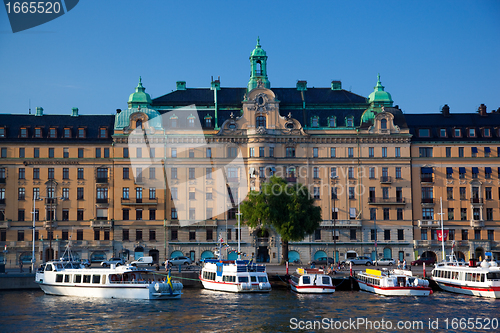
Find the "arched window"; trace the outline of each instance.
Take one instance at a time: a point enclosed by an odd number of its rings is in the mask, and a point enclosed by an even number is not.
[[[352,117],[348,117],[346,120],[346,123],[347,127],[353,127],[353,119]]]
[[[256,127],[264,127],[265,129],[266,125],[266,117],[264,116],[257,116],[256,119]]]
[[[387,121],[386,119],[382,119],[380,123],[381,125],[381,129],[387,129]]]
[[[142,119],[141,121],[140,119],[136,121],[136,129],[142,129]]]

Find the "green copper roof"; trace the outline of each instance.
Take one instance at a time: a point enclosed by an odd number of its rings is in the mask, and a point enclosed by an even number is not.
[[[138,112],[143,113],[148,116],[148,127],[153,127],[156,129],[162,129],[162,123],[161,118],[159,112],[153,109],[146,108],[137,108],[129,108],[120,112],[120,113],[116,114],[115,119],[115,130],[119,129],[123,129],[130,126],[130,116],[133,114]]]
[[[390,94],[389,93],[384,91],[384,86],[382,86],[380,79],[380,74],[378,74],[378,79],[377,84],[374,88],[374,91],[369,95],[368,100],[369,98],[369,103],[373,103],[376,105],[392,106],[393,102],[393,101]]]
[[[361,120],[360,125],[364,124],[362,123],[367,123],[372,124],[375,118],[375,116],[377,113],[376,111],[370,108],[370,109],[365,110],[361,117]]]
[[[129,108],[132,107],[138,107],[136,106],[146,107],[150,106],[152,102],[149,94],[145,93],[145,89],[142,85],[142,78],[140,77],[138,86],[136,87],[136,91],[129,96],[128,104]]]
[[[257,44],[254,50],[252,51],[251,56],[251,57],[258,56],[266,57],[266,53],[261,47],[260,43],[260,39],[258,36],[257,40]]]

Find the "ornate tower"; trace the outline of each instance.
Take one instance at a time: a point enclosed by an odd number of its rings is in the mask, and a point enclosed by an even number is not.
[[[256,47],[252,52],[250,57],[251,69],[250,79],[248,85],[248,92],[260,85],[266,88],[270,88],[270,83],[267,76],[267,56],[265,51],[261,47],[260,42],[260,38],[258,38]]]

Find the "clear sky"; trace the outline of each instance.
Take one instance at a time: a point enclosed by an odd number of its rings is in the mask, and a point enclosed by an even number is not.
[[[113,114],[117,108],[126,108],[129,94],[134,92],[140,75],[147,92],[154,98],[174,90],[176,81],[187,81],[187,87],[210,87],[211,77],[221,76],[221,87],[246,87],[250,73],[249,57],[259,35],[262,47],[268,54],[268,73],[271,87],[295,87],[297,80],[308,80],[308,87],[329,87],[331,80],[341,80],[343,88],[366,97],[373,91],[379,72],[383,84],[397,105],[406,113],[438,113],[442,105],[448,104],[453,112],[475,112],[481,103],[486,104],[489,112],[500,107],[500,0],[408,1],[237,1],[81,0],[75,8],[61,17],[35,28],[12,34],[5,8],[0,8],[0,113],[28,113],[28,107],[42,106],[47,114],[61,113],[70,115],[72,107],[78,107],[81,114]]]

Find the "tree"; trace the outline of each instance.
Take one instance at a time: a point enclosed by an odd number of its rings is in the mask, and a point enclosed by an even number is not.
[[[314,200],[310,195],[307,187],[301,184],[289,184],[282,178],[272,176],[270,181],[262,184],[260,193],[253,191],[249,193],[248,199],[243,202],[240,207],[244,223],[249,226],[254,228],[259,227],[267,227],[275,230],[281,237],[282,243],[283,263],[288,260],[288,243],[291,241],[300,241],[304,239],[306,235],[314,233],[322,220],[321,213],[321,208],[314,205]]]

